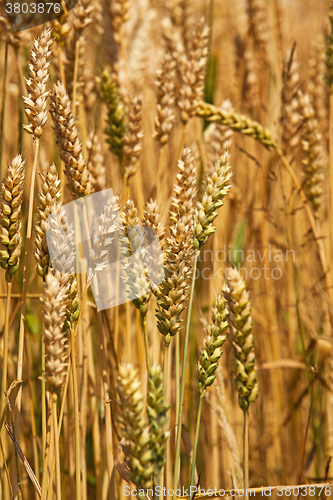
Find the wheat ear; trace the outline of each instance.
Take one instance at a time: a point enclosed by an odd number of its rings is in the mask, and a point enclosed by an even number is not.
[[[207,242],[210,235],[215,232],[215,228],[212,223],[217,216],[219,208],[223,206],[225,197],[226,197],[231,187],[228,183],[232,175],[229,163],[229,158],[226,152],[221,158],[216,161],[214,171],[207,176],[204,194],[202,200],[197,203],[195,214],[195,227],[194,231],[195,235],[195,248],[198,248]]]
[[[121,365],[119,368],[119,374],[117,378],[117,382],[118,404],[120,409],[118,420],[123,438],[120,443],[125,455],[125,463],[128,468],[129,477],[132,482],[141,489],[147,490],[152,487],[153,483],[152,478],[155,468],[152,462],[154,455],[151,443],[152,439],[146,416],[144,412],[145,405],[140,382],[137,376],[137,371],[130,365]]]
[[[216,161],[231,147],[232,136],[233,132],[229,128],[222,125],[218,123],[211,123],[207,128],[204,133],[204,138],[207,158],[208,168],[208,173],[212,173],[214,169]],[[221,108],[231,112],[233,111],[233,107],[230,101],[228,99],[222,103]]]
[[[48,169],[40,173],[41,181],[41,190],[38,194],[40,205],[38,208],[38,220],[35,226],[35,231],[36,235],[35,240],[35,256],[37,264],[37,272],[44,279],[48,271],[50,258],[47,244],[46,233],[47,219],[52,213],[60,209],[61,187],[56,168],[53,163]]]
[[[172,222],[166,244],[165,257],[165,278],[159,287],[158,296],[158,304],[159,308],[156,312],[158,329],[164,337],[166,346],[170,344],[171,338],[179,332],[182,322],[179,317],[185,307],[185,302],[188,296],[188,289],[191,271],[193,254],[193,220],[196,191],[196,170],[195,161],[189,148],[184,148],[182,159],[178,161],[177,180],[174,189],[171,216]]]
[[[157,103],[156,116],[154,121],[155,127],[154,138],[159,141],[162,146],[169,141],[170,134],[176,119],[175,110],[176,88],[176,62],[171,53],[166,51],[161,66],[157,71],[156,84]]]
[[[126,113],[124,104],[122,101],[117,84],[112,78],[107,70],[104,70],[100,81],[100,94],[101,98],[106,104],[108,113],[107,122],[105,133],[107,136],[107,141],[110,147],[110,151],[119,158],[120,165],[122,165],[124,156],[123,149],[123,139],[126,132]]]
[[[82,145],[79,140],[74,118],[72,113],[70,101],[65,89],[62,83],[58,82],[54,87],[51,95],[50,108],[57,140],[59,155],[65,166],[65,173],[68,180],[68,187],[74,198],[90,195],[92,191],[92,187],[88,168],[82,154]]]
[[[312,106],[310,100],[309,96],[305,95],[300,98],[300,106],[303,118],[303,124],[301,137],[301,141],[304,157],[302,161],[303,165],[304,185],[304,191],[311,204],[316,216],[318,217],[318,211],[322,201],[323,183],[324,178],[323,167],[323,162],[324,154],[322,136],[319,130],[319,124]]]
[[[300,86],[299,75],[299,70],[295,46],[291,50],[290,58],[284,63],[283,80],[283,85],[281,93],[281,102],[282,106],[281,113],[281,125],[282,129],[281,134],[283,151],[286,153],[293,153],[299,144],[300,140],[300,133],[301,119],[299,97],[299,90]]]
[[[46,85],[49,78],[49,69],[52,53],[51,48],[53,41],[51,37],[52,30],[45,28],[40,36],[35,39],[33,48],[31,51],[31,62],[29,65],[29,78],[26,82],[28,92],[28,96],[23,98],[25,106],[25,111],[29,124],[23,126],[26,132],[33,134],[35,138],[40,138],[42,134],[42,129],[45,125],[47,121],[47,115],[46,104],[49,93],[46,89]]]
[[[268,61],[268,43],[269,37],[268,14],[268,3],[264,0],[248,0],[247,3],[248,8],[249,24],[249,34],[253,36],[254,47],[257,57],[265,63],[269,62]]]
[[[202,18],[193,29],[191,38],[191,42],[185,51],[180,55],[178,65],[179,91],[177,102],[180,112],[181,118],[184,124],[196,113],[196,109],[203,96],[204,88],[204,83],[208,50],[208,43],[209,29]]]

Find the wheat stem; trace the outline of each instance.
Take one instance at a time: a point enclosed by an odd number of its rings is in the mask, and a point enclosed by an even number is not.
[[[187,129],[187,125],[185,122],[182,127],[182,136],[181,141],[180,154],[177,156],[181,157],[184,148],[185,142]]]
[[[103,326],[101,311],[97,311],[97,316],[99,339],[100,351],[102,359],[102,378],[103,382],[104,402],[105,410],[106,432],[107,460],[109,487],[111,480],[112,472],[114,465],[112,430],[111,405],[110,404],[110,385],[108,379],[108,372],[107,365],[106,350]]]
[[[330,226],[332,226],[333,220],[333,91],[331,91],[329,98],[329,187],[330,185],[329,191],[330,205],[329,209],[330,221]],[[333,235],[331,230],[330,232],[331,254],[333,256]]]
[[[248,499],[249,477],[249,414],[248,409],[243,411],[244,418],[243,437],[243,469],[244,489],[244,497]]]
[[[76,103],[77,83],[78,77],[79,57],[79,39],[76,43],[75,48],[75,64],[74,69],[73,88],[73,97],[72,95],[73,103],[73,116],[75,119],[76,113]]]
[[[8,355],[8,346],[9,326],[10,306],[11,298],[12,282],[8,280],[7,285],[7,297],[5,315],[5,322],[3,338],[4,338],[3,350],[2,369],[1,397],[1,411],[0,416],[5,409],[6,403],[6,397],[5,393],[7,390],[7,377]],[[7,457],[1,456],[0,462],[1,464],[0,478],[4,485],[3,476],[3,466]],[[0,435],[2,444],[4,442],[4,428],[1,428],[1,432]]]
[[[66,90],[66,80],[65,75],[64,66],[62,58],[62,50],[60,45],[58,45],[58,51],[57,49],[58,54],[59,70],[61,81],[65,88]]]
[[[197,419],[196,428],[195,438],[193,450],[192,462],[191,467],[190,486],[194,486],[194,478],[195,474],[196,462],[198,443],[200,428],[201,417],[203,401],[204,397],[204,393],[200,393],[200,397],[199,402]]]
[[[78,386],[76,366],[76,347],[74,329],[71,328],[70,336],[71,338],[71,351],[72,371],[74,395],[74,408],[75,430],[75,455],[76,477],[76,490],[77,500],[81,499],[81,475],[80,471],[81,469],[80,446],[80,427],[79,404],[79,399]]]
[[[180,388],[180,335],[177,335],[175,341],[176,342],[175,347],[175,378],[176,376],[175,385],[175,395],[176,399],[175,414],[178,415],[179,410]]]
[[[81,305],[78,319],[75,326],[74,334],[75,338],[77,337],[78,329],[79,325],[82,315],[88,292],[90,284],[90,280],[88,279],[87,279],[84,291],[83,292],[82,298],[81,301]]]
[[[48,460],[50,448],[51,439],[53,439],[53,431],[50,430],[53,429],[52,418],[52,413],[50,410],[49,414],[46,439],[45,445],[45,449],[43,453],[43,464],[47,465],[48,464]],[[45,500],[46,496],[47,488],[47,482],[48,470],[47,466],[44,466],[43,469],[41,489],[41,500]],[[52,485],[52,478],[50,482]]]
[[[4,135],[4,122],[5,108],[6,98],[7,82],[7,78],[8,56],[8,43],[6,43],[5,48],[5,57],[4,61],[3,78],[3,98],[1,112],[1,120],[0,141],[0,168],[1,178],[2,176],[1,168],[2,166],[2,155],[3,151]]]
[[[28,215],[25,252],[24,261],[22,292],[22,296],[20,316],[19,344],[18,349],[17,372],[17,380],[21,380],[23,371],[23,360],[24,346],[25,322],[26,300],[28,280],[28,268],[31,246],[33,208],[35,184],[39,147],[39,139],[35,137],[35,153],[31,176],[31,181],[29,198]],[[20,426],[20,418],[22,398],[22,387],[20,387],[15,402],[15,429],[17,437],[19,438]],[[13,479],[14,499],[17,495],[17,476],[15,467],[13,467]]]
[[[147,318],[146,313],[142,318],[142,323],[144,335],[145,348],[146,352],[146,357],[147,373],[150,373],[150,367],[151,365],[149,355],[149,342],[148,335],[147,322]]]
[[[189,338],[189,334],[190,328],[192,307],[196,274],[198,255],[199,257],[199,252],[197,249],[194,253],[193,262],[193,269],[191,286],[189,298],[187,315],[183,356],[182,368],[181,385],[179,405],[178,422],[177,427],[176,448],[174,470],[173,490],[174,492],[173,498],[176,498],[175,492],[177,488],[178,480],[179,469],[182,426],[184,404],[185,392],[186,367],[187,361]]]
[[[163,367],[163,375],[164,385],[166,404],[169,404],[168,392],[167,389],[167,382],[169,381],[168,374],[168,360],[169,354],[170,344],[166,344],[164,341],[163,346],[164,344],[164,349],[163,354],[164,352]],[[170,462],[171,456],[170,438],[167,443],[167,455],[166,462],[163,469],[162,480],[162,486],[168,486],[167,483],[167,467]]]
[[[56,496],[57,500],[61,500],[61,485],[60,464],[59,441],[58,429],[57,410],[57,395],[54,393],[52,396],[52,409],[53,415],[54,437],[55,450],[56,470]]]
[[[69,382],[69,378],[71,369],[71,366],[70,367],[69,365],[66,375],[66,377],[64,385],[64,389],[62,395],[62,399],[59,418],[58,429],[58,439],[60,439],[60,436],[63,418],[66,399]],[[54,473],[55,469],[55,458],[53,455],[53,458],[50,473],[50,479],[49,481],[51,485],[53,482]],[[71,365],[71,357],[69,355],[69,364]]]
[[[44,379],[42,379],[41,384],[42,409],[42,447],[43,455],[44,457],[46,447],[47,435],[47,421],[46,400],[46,384]],[[45,370],[45,347],[43,341],[42,344],[42,358],[41,362],[42,374]]]
[[[7,389],[7,376],[8,354],[8,345],[9,327],[10,307],[11,299],[12,283],[10,280],[7,284],[7,297],[5,315],[4,338],[3,354],[2,367],[2,381],[1,388],[2,386],[1,397],[1,414],[4,409],[6,400],[5,392]]]

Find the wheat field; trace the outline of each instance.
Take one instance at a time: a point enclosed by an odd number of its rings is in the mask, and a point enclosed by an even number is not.
[[[108,500],[130,498],[205,498],[296,497],[329,499],[333,492],[333,64],[333,3],[323,0],[82,0],[73,8],[70,4],[55,20],[24,30],[24,15],[13,33],[3,1],[0,5],[0,158],[1,184],[0,225],[0,364],[1,373],[0,420],[0,499]]]

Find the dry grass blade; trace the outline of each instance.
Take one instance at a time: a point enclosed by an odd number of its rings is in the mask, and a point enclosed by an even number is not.
[[[36,477],[30,465],[18,443],[11,430],[7,423],[5,421],[4,425],[21,459],[27,473],[33,484],[35,489],[40,497],[41,497],[41,486],[40,486]]]

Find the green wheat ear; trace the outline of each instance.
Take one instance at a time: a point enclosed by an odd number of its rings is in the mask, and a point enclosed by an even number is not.
[[[125,455],[125,463],[129,470],[129,478],[138,488],[146,490],[152,488],[153,484],[152,477],[156,468],[153,462],[154,454],[151,444],[152,439],[145,411],[145,405],[140,382],[138,378],[137,371],[132,365],[128,364],[119,366],[119,374],[117,378],[117,383],[118,403],[120,410],[118,418],[121,432],[123,438],[121,442],[122,448]]]
[[[163,377],[162,368],[158,365],[153,365],[150,370],[148,381],[147,410],[152,440],[152,445],[154,457],[155,473],[155,483],[158,484],[162,469],[166,462],[166,444],[170,434],[169,431],[165,430],[168,420],[166,413],[169,407],[165,403],[165,399]]]
[[[228,321],[230,329],[230,340],[234,349],[235,373],[235,386],[239,396],[239,405],[242,410],[248,410],[249,404],[256,401],[259,391],[254,345],[254,341],[252,333],[252,326],[251,307],[249,297],[249,293],[246,289],[245,281],[241,277],[239,271],[235,268],[228,268],[226,272],[226,281],[224,293],[228,311]]]
[[[216,217],[217,217],[219,208],[223,206],[225,198],[227,195],[231,187],[229,181],[232,175],[231,168],[229,164],[229,158],[227,152],[216,161],[213,172],[207,175],[205,190],[202,200],[197,205],[195,215],[195,243],[194,241],[195,248],[199,248],[207,242],[209,238],[209,236],[215,232],[215,228],[212,224]]]
[[[220,294],[216,299],[213,306],[211,315],[212,319],[212,324],[206,327],[206,331],[207,335],[204,339],[203,346],[198,363],[197,369],[198,375],[198,384],[200,393],[204,395],[207,388],[215,382],[217,366],[223,353],[221,348],[226,340],[226,336],[224,333],[228,327],[227,317],[228,311],[225,306],[225,298]]]
[[[107,70],[105,69],[100,80],[100,94],[101,98],[105,103],[107,107],[107,111],[108,115],[107,120],[107,125],[105,129],[105,133],[107,136],[107,141],[110,151],[117,156],[118,156],[120,164],[123,165],[124,157],[123,147],[124,143],[123,139],[126,132],[126,115],[125,106],[121,99],[118,87],[115,81],[111,77]]]

